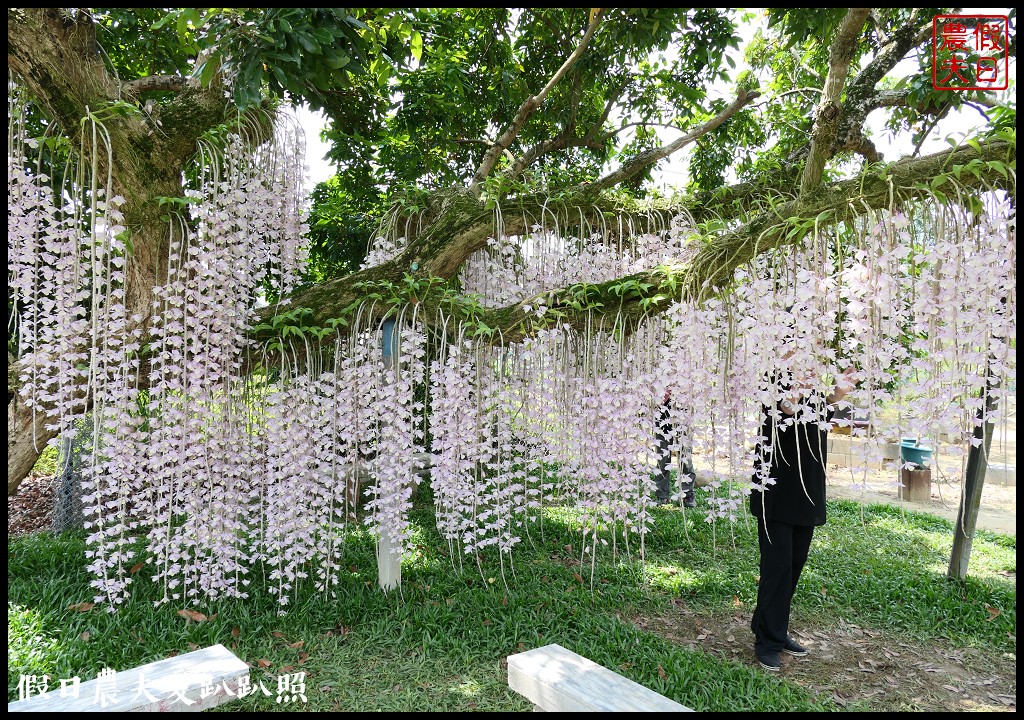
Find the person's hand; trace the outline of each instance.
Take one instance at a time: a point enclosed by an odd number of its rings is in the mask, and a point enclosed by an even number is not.
[[[847,395],[851,391],[856,387],[857,381],[855,377],[857,370],[852,365],[836,378],[835,387],[831,395],[826,399],[829,404],[837,402]]]
[[[853,390],[857,384],[856,376],[857,372],[855,367],[851,365],[837,378],[836,385],[839,388],[847,392]]]

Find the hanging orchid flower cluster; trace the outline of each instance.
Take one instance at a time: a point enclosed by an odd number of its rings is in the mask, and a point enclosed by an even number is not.
[[[909,410],[904,432],[937,448],[943,434],[959,435],[962,450],[982,443],[974,434],[975,428],[986,422],[998,423],[1003,411],[991,407],[1005,407],[1006,393],[1015,381],[1015,355],[1011,347],[1016,331],[1015,300],[1015,222],[1007,201],[991,198],[983,213],[977,219],[956,208],[938,208],[927,234],[930,240],[907,261],[918,269],[912,276],[909,310],[913,319],[911,350],[923,359],[904,369],[901,378],[902,397]],[[945,469],[962,475],[958,462]]]
[[[379,383],[374,390],[375,400],[368,410],[377,424],[376,441],[369,469],[374,481],[367,490],[367,514],[365,521],[376,535],[388,537],[390,552],[399,555],[405,551],[410,534],[408,512],[411,508],[413,490],[419,479],[416,459],[423,454],[422,426],[416,422],[423,406],[415,396],[415,388],[424,382],[426,338],[413,312],[409,325],[399,322],[393,330],[383,330],[394,333],[393,354],[383,373],[378,375]]]
[[[154,353],[148,411],[152,437],[150,458],[154,508],[149,533],[149,548],[167,599],[244,595],[251,560],[277,561],[278,590],[293,579],[303,553],[288,549],[300,559],[285,568],[279,560],[280,536],[295,533],[288,520],[265,504],[289,494],[283,486],[277,494],[263,494],[267,477],[252,474],[253,457],[273,458],[264,471],[284,486],[296,469],[287,458],[274,458],[269,442],[261,455],[247,449],[247,439],[260,443],[258,430],[286,420],[271,418],[251,423],[238,370],[248,346],[247,331],[254,318],[256,293],[267,281],[283,294],[295,284],[305,262],[299,206],[302,170],[294,133],[279,129],[271,146],[253,155],[240,134],[229,134],[223,148],[204,143],[199,187],[189,195],[193,209],[190,217],[176,217],[172,224],[167,283],[155,289],[159,302],[151,331]],[[250,531],[255,508],[264,544],[256,554],[239,539]],[[268,392],[264,399],[271,407],[279,398]]]
[[[683,214],[670,223],[653,212],[641,225],[643,230],[625,221],[614,227],[594,227],[584,222],[579,223],[582,231],[579,236],[560,231],[559,222],[552,217],[544,216],[550,223],[530,225],[529,232],[521,236],[498,235],[488,238],[485,248],[471,256],[460,271],[460,280],[465,290],[481,297],[487,306],[501,306],[528,299],[544,292],[578,283],[601,283],[649,268],[679,256],[694,224]]]
[[[17,335],[20,365],[20,395],[26,405],[47,416],[47,427],[63,433],[73,432],[74,421],[83,415],[88,398],[78,389],[86,385],[96,367],[91,354],[91,341],[103,331],[86,314],[104,300],[101,289],[93,286],[89,272],[98,270],[97,285],[113,289],[123,284],[123,276],[108,277],[107,269],[121,271],[112,262],[123,263],[111,239],[124,228],[103,225],[108,186],[83,187],[84,169],[70,163],[60,177],[51,177],[38,160],[39,141],[26,136],[25,120],[26,104],[17,86],[9,85],[8,205],[9,230],[8,237],[8,278],[12,307],[8,330]],[[107,241],[95,247],[88,232],[97,227],[102,230]],[[116,197],[110,201],[110,209],[116,213],[124,198]],[[59,436],[50,443],[59,443]]]

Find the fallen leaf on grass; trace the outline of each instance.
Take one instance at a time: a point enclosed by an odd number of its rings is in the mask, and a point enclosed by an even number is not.
[[[487,619],[484,619],[483,621],[483,625],[488,626],[492,624],[493,624],[491,620]]]
[[[257,662],[258,666],[262,668],[267,668],[271,667],[271,663],[269,660],[265,659],[259,659]]]
[[[303,651],[299,653],[299,657],[298,661],[300,665],[305,663],[309,656],[309,653]]]
[[[87,631],[80,633],[80,639],[83,641],[88,641],[91,636],[91,633]]]
[[[284,633],[280,631],[273,631],[271,636],[278,638],[282,638],[284,637]]]
[[[95,603],[83,602],[68,607],[67,610],[72,611],[85,612],[89,611],[95,607]]]
[[[668,676],[666,672],[660,664],[659,664],[657,670],[658,668],[658,674],[659,678],[664,679]]]
[[[187,644],[190,650],[195,650],[199,649],[199,645],[195,643],[191,642],[188,642]]]
[[[302,648],[304,644],[304,640],[300,640],[296,642],[288,644],[288,647],[295,648],[293,649],[298,649]]]
[[[288,665],[290,666],[285,666],[281,667],[278,669],[280,673],[284,674],[285,673],[290,673],[294,670],[294,666]]]
[[[237,626],[232,627],[231,636],[234,640],[238,638],[240,633],[240,628]]]
[[[144,562],[139,562],[130,568],[129,572],[130,574],[134,574],[140,570],[144,565]]]
[[[986,621],[991,621],[1000,616],[1001,614],[1001,610],[987,605],[985,605],[985,608],[988,612],[990,616]]]
[[[205,614],[189,609],[184,609],[177,611],[178,615],[191,621],[200,622],[206,621],[209,619]]]
[[[584,584],[584,580],[582,576],[578,573],[576,572],[572,572],[573,576],[575,580],[581,584]]]

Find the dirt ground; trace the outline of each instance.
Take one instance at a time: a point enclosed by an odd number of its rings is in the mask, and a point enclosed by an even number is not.
[[[810,651],[808,657],[796,658],[783,654],[780,677],[801,686],[823,700],[832,700],[843,706],[862,701],[869,703],[871,710],[881,712],[1016,711],[1016,654],[1005,653],[995,658],[989,653],[934,644],[913,644],[880,631],[842,623],[834,627],[819,627],[807,632],[793,631],[793,636]],[[702,650],[724,659],[757,666],[753,655],[749,611],[715,616],[693,612],[682,604],[658,617],[637,617],[632,620],[637,626],[660,635],[682,646]]]

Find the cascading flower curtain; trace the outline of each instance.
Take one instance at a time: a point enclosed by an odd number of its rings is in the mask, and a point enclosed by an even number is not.
[[[667,391],[677,451],[687,444],[710,468],[703,519],[713,523],[738,521],[745,498],[765,481],[752,475],[760,408],[778,401],[782,378],[814,382],[823,392],[852,363],[861,386],[846,399],[871,414],[877,433],[859,446],[864,464],[880,459],[882,436],[959,437],[961,454],[943,458],[942,473],[958,476],[976,423],[1000,418],[983,414],[987,394],[1008,392],[1015,379],[1015,213],[1004,199],[990,195],[978,216],[955,205],[932,204],[864,214],[856,221],[810,232],[801,245],[762,256],[736,271],[732,290],[699,306],[680,302],[626,332],[614,308],[602,308],[581,331],[562,326],[539,299],[527,310],[546,325],[518,344],[470,332],[457,317],[425,318],[418,304],[396,309],[394,329],[369,311],[317,346],[290,337],[257,346],[249,336],[261,295],[286,296],[304,270],[301,138],[288,122],[278,122],[272,141],[253,150],[243,131],[204,141],[185,208],[170,216],[167,266],[146,338],[124,308],[124,266],[130,247],[107,179],[89,175],[89,153],[105,152],[103,124],[93,118],[95,143],[77,150],[59,179],[51,178],[25,134],[23,104],[9,92],[9,282],[23,398],[67,434],[89,409],[94,427],[85,487],[89,561],[98,600],[116,608],[128,598],[139,562],[152,564],[163,602],[200,603],[223,597],[246,598],[257,575],[285,608],[307,592],[332,593],[347,538],[356,531],[387,539],[395,554],[407,551],[413,532],[409,515],[423,457],[428,457],[438,527],[456,566],[494,551],[508,583],[517,546],[542,534],[546,508],[574,507],[584,563],[605,552],[642,556],[651,523],[656,420]],[[494,237],[460,272],[462,287],[488,307],[520,302],[577,282],[606,282],[659,264],[687,262],[695,250],[693,224],[684,216],[575,227],[547,213],[518,237],[502,234],[499,212]],[[385,261],[405,245],[399,228],[380,234],[366,265]],[[824,407],[802,409],[810,422],[829,423]],[[140,383],[142,341],[147,342],[148,382]],[[881,408],[903,407],[896,418],[882,418]]]

